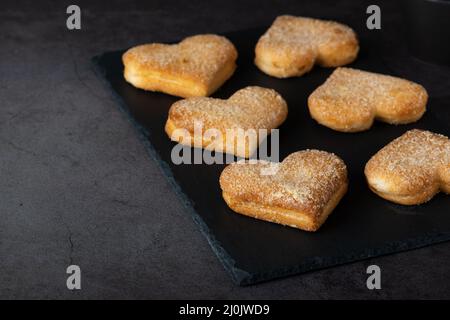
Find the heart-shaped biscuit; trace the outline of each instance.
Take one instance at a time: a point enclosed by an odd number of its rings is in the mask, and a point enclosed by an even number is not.
[[[358,41],[355,32],[347,26],[333,21],[327,21],[309,18],[284,15],[276,18],[272,25],[267,31],[259,40],[255,49],[255,63],[259,69],[268,74],[279,78],[283,78],[295,76],[300,76],[312,69],[315,63],[325,67],[332,67],[341,66],[352,62],[357,56],[359,49]]]
[[[236,92],[227,100],[204,97],[195,97],[177,101],[171,106],[165,128],[166,132],[172,140],[185,145],[195,146],[248,158],[255,152],[262,138],[260,129],[267,130],[267,134],[270,134],[270,130],[278,127],[286,119],[288,110],[286,102],[275,90],[254,86],[250,86]]]
[[[155,43],[142,45],[134,47],[125,52],[122,58],[124,65],[124,76],[127,81],[136,87],[147,90],[164,92],[173,95],[183,97],[208,96],[218,89],[234,72],[236,68],[237,51],[232,43],[224,37],[212,34],[190,36],[179,43],[174,45]]]
[[[337,68],[322,85],[317,88],[308,98],[308,105],[311,116],[321,124],[335,130],[345,132],[356,132],[370,129],[375,119],[392,124],[404,124],[414,122],[421,118],[425,111],[428,97],[426,90],[420,85],[404,79],[350,68]]]
[[[259,219],[277,223],[309,231],[316,231],[324,222],[339,202],[347,190],[348,183],[346,166],[340,158],[331,153],[315,150],[307,150],[294,153],[285,158],[283,162],[275,164],[260,160],[255,163],[246,163],[242,161],[231,164],[224,169],[220,177],[220,185],[222,189],[224,199],[230,208],[236,212]],[[274,170],[266,170],[269,165],[276,166]],[[266,173],[273,172],[272,176]]]
[[[409,205],[421,204],[429,200],[440,191],[450,194],[450,140],[445,136],[427,131],[414,129],[407,132],[387,145],[375,154],[368,162],[365,167],[365,173],[370,189],[383,198],[400,204]]]

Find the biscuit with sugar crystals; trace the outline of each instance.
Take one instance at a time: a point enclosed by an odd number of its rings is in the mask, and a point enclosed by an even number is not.
[[[228,100],[206,97],[197,97],[184,99],[176,102],[171,106],[165,127],[165,131],[172,140],[185,145],[202,147],[206,149],[232,154],[242,157],[248,158],[255,152],[262,138],[259,129],[266,129],[269,135],[271,129],[277,128],[286,119],[288,110],[286,102],[275,90],[255,86],[251,86],[236,91]],[[196,124],[201,128],[196,130]]]
[[[336,131],[349,132],[355,132],[367,130],[371,127],[375,119],[392,124],[404,124],[414,122],[421,118],[426,110],[428,95],[425,89],[420,85],[404,79],[350,68],[337,68],[322,85],[317,88],[308,98],[308,105],[311,116],[319,123]]]
[[[210,34],[187,37],[178,44],[167,44],[155,43],[140,45],[132,48],[125,52],[122,58],[124,65],[124,76],[127,82],[138,88],[153,91],[158,91],[181,97],[208,96],[218,89],[234,72],[236,68],[237,51],[232,43],[224,37]]]
[[[349,26],[332,21],[328,21],[303,17],[296,17],[287,15],[283,15],[276,18],[272,25],[267,31],[259,40],[255,49],[255,63],[259,69],[269,75],[280,78],[284,78],[296,76],[300,76],[312,69],[315,64],[325,67],[335,67],[348,64],[355,60],[359,50],[359,46],[356,34]]]
[[[261,160],[255,163],[236,162],[226,167],[220,175],[220,184],[224,200],[231,209],[238,213],[259,219],[293,227],[308,231],[315,231],[319,229],[347,191],[348,183],[346,165],[340,158],[331,153],[315,150],[305,150],[290,154],[280,163],[272,163]],[[263,169],[270,165],[275,165],[277,170],[273,170],[273,175],[264,174]]]
[[[414,205],[426,202],[440,191],[450,194],[450,140],[445,136],[427,131],[414,129],[407,132],[387,145],[375,154],[368,162],[365,167],[365,173],[370,189],[381,197],[396,203],[407,205]]]

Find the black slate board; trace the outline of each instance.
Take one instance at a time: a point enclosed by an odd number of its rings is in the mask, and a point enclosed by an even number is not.
[[[246,285],[375,256],[411,249],[443,241],[450,240],[450,196],[439,194],[432,201],[420,206],[404,206],[393,204],[378,197],[368,189],[362,171],[367,160],[383,146],[409,129],[419,128],[449,135],[449,111],[450,99],[440,96],[435,99],[431,96],[426,114],[419,122],[409,125],[395,126],[377,122],[369,131],[351,134],[339,133],[319,125],[309,117],[306,103],[308,95],[328,77],[332,70],[316,67],[308,74],[300,78],[281,80],[264,75],[253,64],[253,47],[264,29],[255,29],[226,34],[239,51],[238,69],[231,79],[212,96],[226,98],[237,90],[248,85],[257,85],[275,89],[287,100],[289,108],[288,120],[280,127],[280,160],[295,151],[311,148],[334,152],[344,160],[349,170],[350,187],[347,194],[326,222],[318,232],[312,233],[257,220],[233,213],[222,199],[218,179],[225,165],[173,165],[170,156],[174,143],[169,140],[164,131],[164,126],[169,108],[178,98],[159,93],[148,92],[137,89],[125,82],[122,75],[121,51],[109,52],[94,58],[95,63],[120,100],[120,105],[140,131],[149,151],[159,162],[175,187],[212,247],[237,284]],[[397,75],[371,46],[369,39],[361,39],[362,47],[359,57],[351,66],[365,70]]]

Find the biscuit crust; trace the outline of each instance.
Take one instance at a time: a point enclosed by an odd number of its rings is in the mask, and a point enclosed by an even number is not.
[[[151,91],[158,91],[182,97],[208,96],[217,90],[225,81],[231,77],[236,68],[237,51],[232,43],[224,37],[210,34],[191,36],[176,44],[165,44],[155,43],[140,45],[132,48],[125,52],[122,58],[124,66],[124,76],[127,82],[138,88]]]
[[[421,118],[425,112],[428,95],[425,89],[420,85],[404,79],[350,68],[337,68],[322,85],[317,88],[308,98],[308,105],[311,117],[321,124],[334,130],[344,132],[357,132],[369,129],[372,125],[375,119],[392,124],[404,124],[414,122]]]
[[[251,86],[238,90],[227,100],[205,97],[195,97],[177,101],[171,106],[165,128],[166,133],[172,140],[185,145],[201,147],[205,149],[227,153],[246,158],[250,157],[256,150],[263,137],[259,136],[259,129],[267,129],[270,135],[270,129],[274,129],[283,123],[287,116],[288,110],[286,102],[275,90],[255,86]],[[249,138],[244,140],[239,138],[239,132],[249,133],[253,129],[257,136],[254,141]],[[202,124],[202,131],[198,133],[195,127],[195,123]],[[228,140],[230,132],[236,133],[235,138]],[[205,131],[213,132],[213,130],[219,133],[208,136]]]
[[[381,197],[393,202],[405,205],[417,205],[428,201],[440,191],[450,194],[450,140],[445,136],[427,131],[414,129],[407,132],[387,145],[375,154],[367,163],[365,167],[365,173],[370,189]]]
[[[355,60],[359,50],[359,46],[356,34],[349,26],[332,21],[328,21],[303,17],[296,17],[287,15],[283,15],[276,18],[272,25],[259,40],[255,49],[255,63],[259,69],[269,75],[280,78],[300,76],[312,69],[315,64],[325,67],[335,67],[348,64]]]
[[[231,164],[224,169],[220,177],[220,185],[223,193],[223,197],[229,207],[235,212],[255,218],[309,231],[317,231],[334,209],[345,194],[348,187],[347,170],[344,162],[334,154],[317,150],[305,150],[290,154],[283,162],[275,164],[260,160],[255,163],[244,163],[243,161]],[[276,166],[277,170],[272,176],[262,173],[271,165]]]

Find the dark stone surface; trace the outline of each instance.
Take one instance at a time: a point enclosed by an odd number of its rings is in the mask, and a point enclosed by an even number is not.
[[[361,24],[365,23],[367,2],[313,1],[303,4],[298,1],[266,2],[187,1],[183,5],[166,1],[111,1],[105,2],[79,1],[83,14],[81,31],[68,31],[65,27],[65,9],[69,2],[2,1],[0,16],[0,96],[2,100],[0,117],[0,298],[285,298],[300,299],[323,298],[449,298],[450,286],[448,267],[450,260],[450,243],[442,244],[244,288],[234,285],[176,195],[137,137],[136,131],[119,110],[109,90],[95,75],[89,59],[96,54],[149,41],[165,41],[200,32],[223,32],[269,24],[277,14],[287,13],[337,18],[342,16],[361,15]],[[384,19],[382,33],[386,46],[395,41],[401,41],[402,22],[397,3],[380,1]],[[80,265],[82,272],[82,290],[73,292],[66,289],[66,267],[72,263]],[[367,291],[365,268],[371,264],[378,264],[382,270],[382,291]]]

